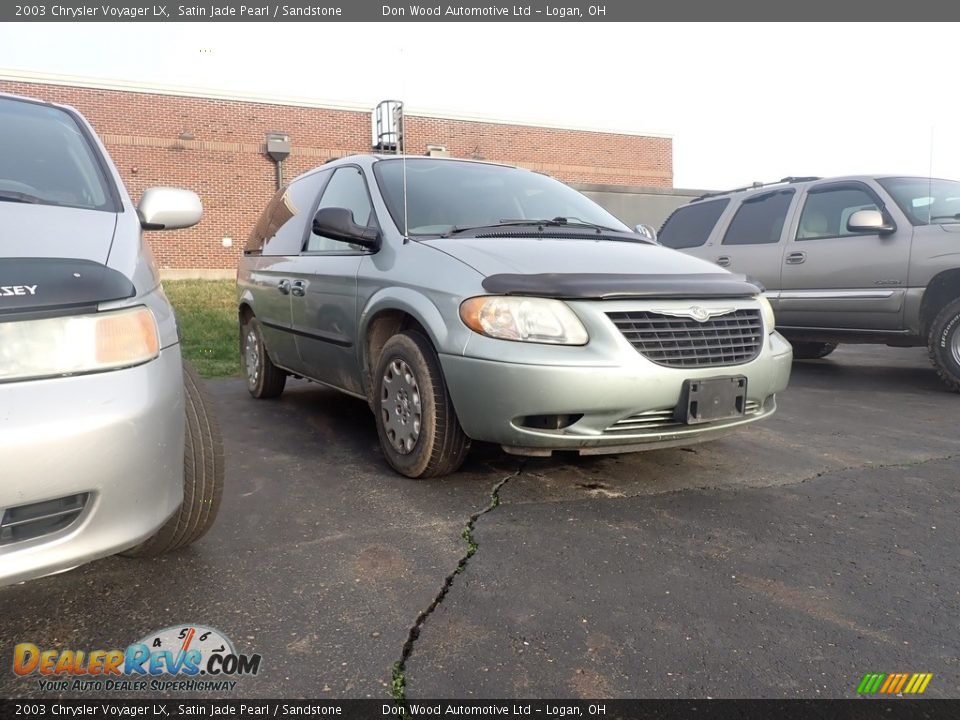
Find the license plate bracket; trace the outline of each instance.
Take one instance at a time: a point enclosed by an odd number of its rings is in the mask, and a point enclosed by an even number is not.
[[[676,408],[676,416],[679,421],[691,425],[740,417],[744,415],[747,396],[747,379],[744,375],[704,379],[689,379],[683,382],[680,400]]]

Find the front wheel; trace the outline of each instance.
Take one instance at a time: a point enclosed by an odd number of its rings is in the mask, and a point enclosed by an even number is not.
[[[928,350],[929,356],[940,377],[952,390],[960,392],[960,297],[946,305],[937,315],[931,324],[928,336]]]
[[[793,352],[794,359],[820,359],[826,357],[836,349],[838,345],[837,343],[818,342],[792,342]]]
[[[183,367],[184,393],[186,416],[183,483],[184,499],[179,509],[153,536],[121,554],[131,557],[153,557],[187,546],[203,536],[212,526],[219,510],[224,484],[224,456],[222,438],[218,423],[212,412],[211,403],[202,386],[202,381],[190,365],[185,362]]]
[[[428,478],[452,473],[460,467],[469,449],[470,441],[462,431],[446,387],[436,353],[428,340],[421,333],[406,331],[389,339],[384,346],[378,361],[375,375],[376,391],[374,409],[380,443],[387,461],[396,471],[410,478]]]

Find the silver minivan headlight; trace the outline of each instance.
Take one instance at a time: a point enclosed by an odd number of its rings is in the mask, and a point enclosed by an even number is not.
[[[762,316],[765,328],[768,334],[774,332],[775,328],[775,315],[771,304],[767,298],[763,295],[757,295],[757,300],[761,307]]]
[[[0,322],[0,382],[86,373],[115,369],[141,364],[159,356],[159,336],[156,318],[145,305],[122,310],[81,315],[21,321]]]

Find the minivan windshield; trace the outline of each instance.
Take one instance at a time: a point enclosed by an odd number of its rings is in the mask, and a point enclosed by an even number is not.
[[[63,206],[114,211],[114,204],[110,189],[93,148],[72,115],[61,109],[34,102],[0,98],[0,204],[7,202]]]
[[[877,180],[893,197],[897,204],[913,225],[942,224],[960,222],[960,182],[948,180],[917,177],[894,177]]]
[[[554,179],[531,171],[483,163],[422,158],[380,160],[374,166],[374,173],[389,211],[398,228],[412,236],[442,236],[466,229],[501,225],[518,226],[527,221],[558,221],[556,225],[595,226],[619,232],[632,232],[624,224],[585,196]]]

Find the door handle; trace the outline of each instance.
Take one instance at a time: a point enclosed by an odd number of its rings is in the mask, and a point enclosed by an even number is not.
[[[306,285],[304,281],[300,280],[296,280],[291,283],[290,290],[291,294],[295,296],[302,297],[305,295],[305,291]]]
[[[785,260],[786,264],[801,264],[805,262],[806,257],[804,252],[792,252],[787,255]]]
[[[290,293],[290,281],[286,279],[278,281],[278,289],[281,293],[286,295]]]
[[[721,256],[716,259],[716,264],[722,267],[726,267],[730,265],[730,260],[729,256]]]

